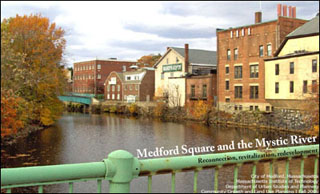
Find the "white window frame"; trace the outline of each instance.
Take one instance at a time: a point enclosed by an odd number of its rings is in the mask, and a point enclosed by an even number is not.
[[[97,69],[100,70],[101,68],[101,64],[97,64]]]

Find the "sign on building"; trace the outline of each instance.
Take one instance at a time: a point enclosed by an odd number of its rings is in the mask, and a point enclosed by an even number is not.
[[[128,95],[127,98],[127,103],[134,103],[136,101],[136,97],[133,95]]]
[[[173,64],[167,65],[163,65],[163,72],[169,72],[178,71],[182,71],[182,63],[178,63],[180,64]]]

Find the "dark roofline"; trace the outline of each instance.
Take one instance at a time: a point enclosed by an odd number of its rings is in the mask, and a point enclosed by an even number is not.
[[[285,59],[289,58],[298,57],[310,55],[317,54],[319,53],[319,51],[315,51],[313,52],[309,52],[297,54],[289,55],[278,57],[276,57],[268,59],[264,59],[264,61],[271,61],[281,59]]]
[[[279,16],[279,18],[274,20],[271,20],[259,23],[252,24],[248,25],[233,27],[231,27],[227,29],[218,29],[217,27],[217,32],[222,32],[232,30],[243,28],[247,27],[256,26],[269,23],[276,22],[278,21],[280,17],[285,18],[290,18],[292,17]],[[294,19],[304,21],[308,21],[308,20],[296,18],[291,18]]]
[[[275,56],[277,57],[286,43],[289,39],[293,39],[306,37],[315,36],[319,35],[319,31],[318,33],[307,34],[299,35],[295,36],[287,37],[285,39],[281,44],[277,50],[274,55]]]

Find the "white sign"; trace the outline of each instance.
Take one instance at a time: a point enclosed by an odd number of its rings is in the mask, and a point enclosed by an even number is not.
[[[133,95],[128,95],[127,98],[127,103],[134,103],[135,101],[135,96]]]

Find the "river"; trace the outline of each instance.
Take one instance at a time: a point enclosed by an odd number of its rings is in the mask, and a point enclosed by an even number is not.
[[[256,130],[240,128],[210,127],[198,123],[190,122],[178,123],[168,122],[164,122],[154,119],[129,117],[109,114],[105,115],[84,114],[76,113],[65,113],[56,123],[54,126],[38,132],[15,145],[1,148],[1,167],[16,167],[42,165],[49,165],[75,163],[90,162],[96,162],[106,158],[109,153],[115,150],[122,149],[127,150],[137,157],[137,149],[144,149],[153,150],[157,147],[163,146],[167,149],[171,149],[177,146],[187,145],[188,147],[207,146],[214,146],[231,143],[231,141],[238,142],[243,139],[246,142],[253,141],[257,138],[275,139],[280,137],[287,138],[289,134],[280,134],[265,130]],[[185,172],[176,174],[176,192],[193,192],[193,172]],[[214,169],[199,171],[198,180],[198,192],[213,190],[214,176]],[[153,177],[153,183],[152,188],[153,192],[171,192],[171,175],[157,175]],[[233,166],[229,166],[221,169],[219,173],[219,190],[226,190],[227,185],[233,185]],[[131,192],[147,192],[147,177],[140,177],[132,181],[131,186]],[[74,192],[96,192],[96,181],[88,181],[90,182],[75,183],[74,188]],[[250,180],[250,176],[252,171],[252,165],[248,164],[241,167],[239,171],[239,180]],[[45,186],[45,192],[68,192],[68,185],[62,183],[61,185]],[[290,162],[290,174],[294,174],[298,175],[300,172],[300,159],[295,159]],[[269,174],[269,163],[262,163],[257,166],[257,175]],[[305,160],[305,174],[312,174],[313,170],[314,158]],[[274,173],[279,174],[284,173],[285,162],[276,162],[274,169]],[[102,192],[108,192],[108,181],[103,182]]]

